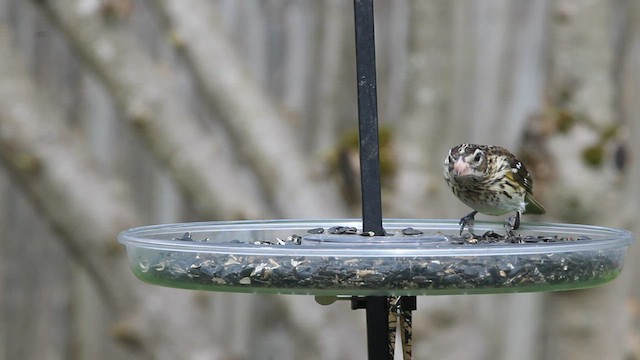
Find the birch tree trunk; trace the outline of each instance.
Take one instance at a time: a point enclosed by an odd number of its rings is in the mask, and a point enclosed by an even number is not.
[[[629,178],[631,172],[616,165],[616,151],[626,151],[627,136],[638,137],[638,133],[626,134],[628,123],[638,123],[624,115],[617,99],[627,75],[634,76],[619,67],[628,60],[627,52],[617,50],[630,48],[630,20],[637,17],[638,9],[629,2],[608,2],[578,3],[558,0],[554,5],[555,22],[552,27],[550,88],[555,90],[550,101],[574,118],[575,125],[567,134],[552,136],[550,147],[557,162],[557,179],[551,191],[555,196],[549,200],[549,207],[557,212],[564,221],[596,222],[602,225],[638,228],[633,223],[638,211],[638,200],[630,201],[629,195],[635,192],[628,187],[635,182]],[[588,290],[549,294],[544,314],[546,350],[544,356],[548,358],[579,358],[583,359],[624,358],[628,356],[625,337],[630,325],[627,304],[630,278],[624,276],[611,284]],[[593,163],[593,150],[603,153],[601,163]],[[603,129],[615,129],[613,138],[603,138]],[[618,211],[621,204],[626,204],[624,211]],[[638,163],[635,159],[632,168],[637,169]],[[624,163],[625,168],[632,164]],[[631,129],[638,130],[634,124]]]

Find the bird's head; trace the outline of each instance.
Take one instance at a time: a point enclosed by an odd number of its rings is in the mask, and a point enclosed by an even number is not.
[[[459,178],[474,177],[480,177],[484,176],[487,168],[487,147],[483,145],[467,144],[461,144],[450,149],[444,163],[445,169],[451,177]]]

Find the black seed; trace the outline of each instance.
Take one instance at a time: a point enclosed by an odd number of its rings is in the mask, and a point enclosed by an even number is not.
[[[331,228],[327,231],[331,234],[357,234],[357,229],[354,227],[335,226]]]
[[[294,234],[292,235],[291,235],[290,239],[293,244],[297,245],[301,244],[302,240],[302,237],[300,235]]]
[[[315,228],[307,230],[307,233],[312,234],[320,234],[324,233],[324,229],[321,227],[317,227],[319,228]]]
[[[487,239],[501,239],[505,237],[493,231],[489,230],[482,235],[482,238]]]
[[[201,272],[201,268],[202,266],[198,264],[192,264],[188,269],[188,271],[190,274],[199,276]]]
[[[404,229],[400,232],[404,235],[421,235],[424,233],[421,231],[417,230],[410,227]]]
[[[457,274],[448,274],[450,275],[445,275],[442,279],[443,284],[448,285],[454,284],[459,282],[460,280],[460,276]]]
[[[246,277],[250,275],[255,269],[255,267],[251,265],[249,265],[240,271],[240,276],[242,277]]]

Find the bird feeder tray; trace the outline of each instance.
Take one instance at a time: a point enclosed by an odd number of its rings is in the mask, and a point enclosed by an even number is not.
[[[359,219],[337,219],[333,220],[279,220],[187,223],[148,226],[129,229],[119,234],[119,241],[126,246],[131,268],[138,278],[152,284],[186,289],[251,293],[285,294],[386,296],[397,295],[475,294],[567,290],[592,287],[613,280],[622,270],[626,251],[632,241],[632,234],[624,230],[593,226],[549,223],[523,224],[515,236],[507,237],[501,223],[477,222],[473,234],[459,235],[459,222],[452,220],[418,220],[392,219],[384,221],[385,237],[361,233]]]

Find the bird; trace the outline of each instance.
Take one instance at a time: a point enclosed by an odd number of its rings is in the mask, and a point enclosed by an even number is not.
[[[459,220],[461,236],[466,226],[472,235],[475,216],[478,212],[488,215],[498,216],[515,211],[515,215],[505,219],[504,226],[509,236],[513,236],[513,230],[519,229],[521,214],[542,214],[546,212],[543,206],[533,198],[533,178],[523,163],[505,148],[494,145],[484,145],[463,143],[450,149],[444,161],[444,177],[447,184],[457,198],[474,210]]]

